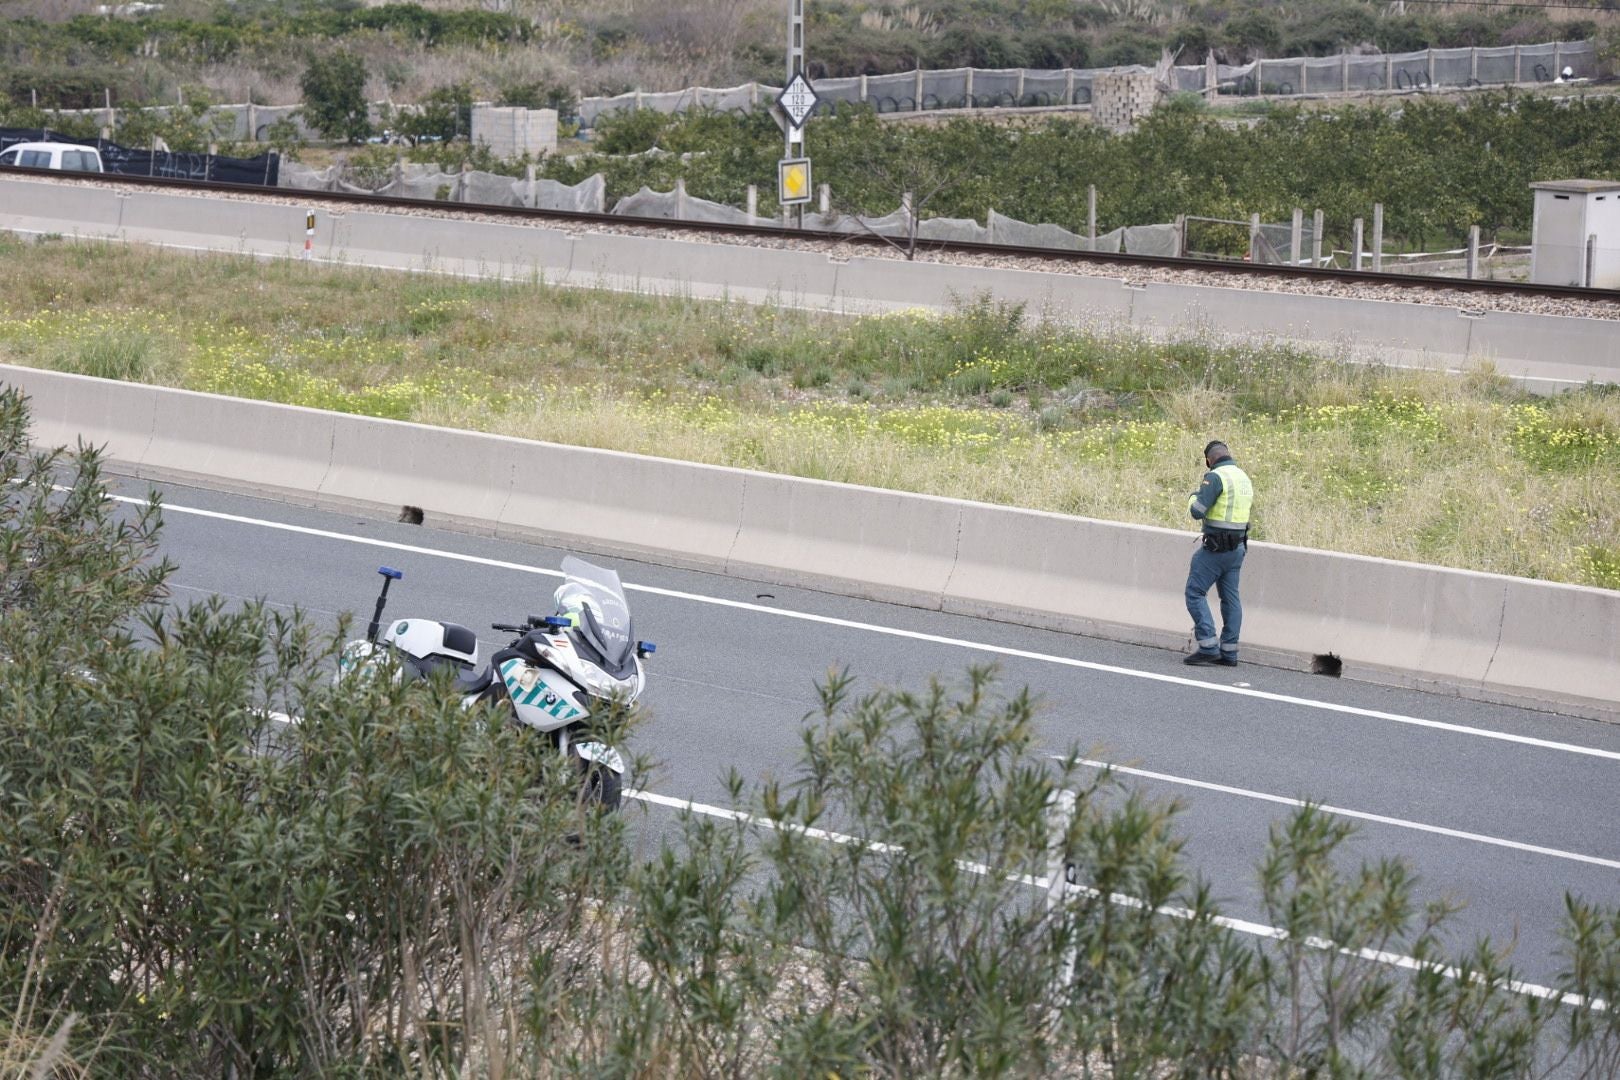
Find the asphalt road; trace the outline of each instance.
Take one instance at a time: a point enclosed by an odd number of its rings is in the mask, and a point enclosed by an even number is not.
[[[748,779],[793,772],[802,720],[816,705],[815,684],[831,667],[848,665],[864,685],[922,686],[932,674],[959,675],[972,663],[996,662],[1005,688],[1029,685],[1041,699],[1040,733],[1052,754],[1077,747],[1087,759],[1139,769],[1124,782],[1182,802],[1189,865],[1212,880],[1226,915],[1264,923],[1255,874],[1270,827],[1305,797],[1358,817],[1351,858],[1404,857],[1419,871],[1422,895],[1463,903],[1447,937],[1460,948],[1485,935],[1506,947],[1524,980],[1548,983],[1561,968],[1558,933],[1566,891],[1613,906],[1620,900],[1620,726],[1244,664],[1236,669],[1187,669],[1175,653],[617,559],[597,558],[618,571],[627,585],[637,636],[657,642],[646,700],[653,716],[636,748],[661,764],[640,783],[659,796],[725,805],[725,773],[733,765]],[[166,484],[165,552],[178,563],[176,598],[181,602],[212,593],[261,598],[330,620],[346,609],[368,618],[383,563],[405,570],[388,612],[460,622],[479,631],[484,654],[505,642],[488,624],[546,610],[563,551],[537,546],[294,506]],[[668,810],[655,804],[646,810],[653,829],[667,825]],[[116,489],[125,496],[143,493],[147,485],[127,480]]]

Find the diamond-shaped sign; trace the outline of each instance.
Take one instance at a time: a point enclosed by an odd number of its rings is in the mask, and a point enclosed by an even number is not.
[[[778,97],[777,103],[794,127],[801,128],[820,100],[809,83],[802,74],[797,72]]]
[[[779,204],[784,206],[804,204],[810,202],[812,193],[811,166],[809,158],[787,158],[779,161]]]

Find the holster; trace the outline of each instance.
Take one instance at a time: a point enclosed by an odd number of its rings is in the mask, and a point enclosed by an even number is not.
[[[1227,553],[1235,550],[1240,546],[1246,544],[1247,535],[1246,531],[1228,530],[1208,531],[1203,533],[1203,543],[1205,550],[1214,553]]]

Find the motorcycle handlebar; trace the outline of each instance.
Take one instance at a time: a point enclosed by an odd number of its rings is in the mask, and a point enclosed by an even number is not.
[[[521,634],[527,632],[528,627],[511,624],[499,623],[492,623],[491,628],[498,631]]]

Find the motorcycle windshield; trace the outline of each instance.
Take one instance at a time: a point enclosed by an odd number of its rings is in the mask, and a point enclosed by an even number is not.
[[[604,667],[612,674],[622,670],[629,660],[633,644],[630,616],[624,590],[615,571],[591,564],[572,555],[564,557],[561,564],[568,581],[584,588],[590,615],[581,619],[578,631],[604,659]]]

